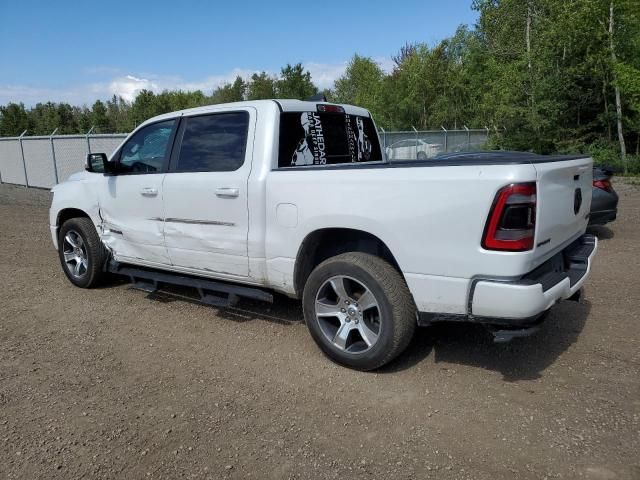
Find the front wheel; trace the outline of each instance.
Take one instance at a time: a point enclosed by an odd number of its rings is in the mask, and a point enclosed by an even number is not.
[[[315,342],[330,358],[339,363],[360,370],[373,370],[391,361],[407,347],[413,335],[416,324],[416,307],[402,275],[387,262],[373,255],[355,252],[338,255],[323,262],[309,276],[303,292],[303,307],[306,324]]]
[[[75,285],[82,288],[90,288],[99,284],[107,274],[102,269],[108,255],[106,249],[102,244],[91,220],[85,217],[68,219],[61,227],[58,238],[58,249],[61,266],[68,279]]]

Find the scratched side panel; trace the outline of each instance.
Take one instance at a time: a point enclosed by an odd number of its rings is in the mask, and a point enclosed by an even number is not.
[[[101,237],[106,246],[111,249],[116,259],[121,260],[134,259],[163,264],[170,264],[164,241],[163,230],[163,220],[164,216],[161,191],[164,174],[148,174],[144,175],[128,175],[109,177],[99,194],[100,202],[100,214],[102,218],[102,233]],[[144,188],[157,190],[157,195],[151,196],[144,196],[140,193]]]
[[[164,184],[165,207],[167,220],[164,226],[164,237],[173,265],[239,276],[248,276],[247,238],[248,222],[248,214],[246,206],[246,184],[235,176],[227,175],[234,172],[220,173],[191,173],[169,174]],[[239,193],[237,198],[220,198],[215,195],[215,188],[231,184]],[[187,190],[183,185],[190,185]]]

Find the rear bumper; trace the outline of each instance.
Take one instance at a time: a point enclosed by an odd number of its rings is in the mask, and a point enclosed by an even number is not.
[[[589,225],[603,225],[616,219],[619,197],[615,191],[606,191],[594,187],[593,190],[590,216],[589,221]]]
[[[479,321],[487,319],[486,323],[514,326],[526,325],[553,306],[558,301],[572,297],[582,286],[588,277],[593,257],[597,250],[597,238],[592,235],[584,235],[536,269],[516,281],[503,281],[492,279],[476,279],[472,285],[470,297],[470,316]]]
[[[589,225],[604,225],[615,220],[617,216],[617,210],[605,210],[601,211],[592,211],[590,214]]]

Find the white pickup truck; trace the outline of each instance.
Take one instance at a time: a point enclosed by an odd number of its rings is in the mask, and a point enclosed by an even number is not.
[[[89,153],[85,171],[54,187],[49,228],[65,274],[73,284],[85,288],[94,286],[111,270],[150,282],[153,288],[163,281],[195,286],[205,299],[234,301],[239,296],[269,299],[273,290],[302,300],[306,326],[321,349],[333,360],[361,371],[380,367],[404,351],[416,327],[441,320],[461,320],[485,324],[500,341],[531,332],[556,302],[577,296],[588,275],[598,241],[585,233],[589,217],[592,183],[592,160],[583,156],[548,157],[516,152],[455,153],[425,160],[386,161],[369,111],[354,106],[292,100],[266,100],[201,107],[162,115],[144,122],[110,156]]]

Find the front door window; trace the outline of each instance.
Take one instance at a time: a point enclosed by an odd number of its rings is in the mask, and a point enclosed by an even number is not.
[[[143,128],[134,134],[124,145],[121,151],[119,173],[156,173],[161,171],[163,165],[169,154],[170,142],[175,120],[162,121]]]

